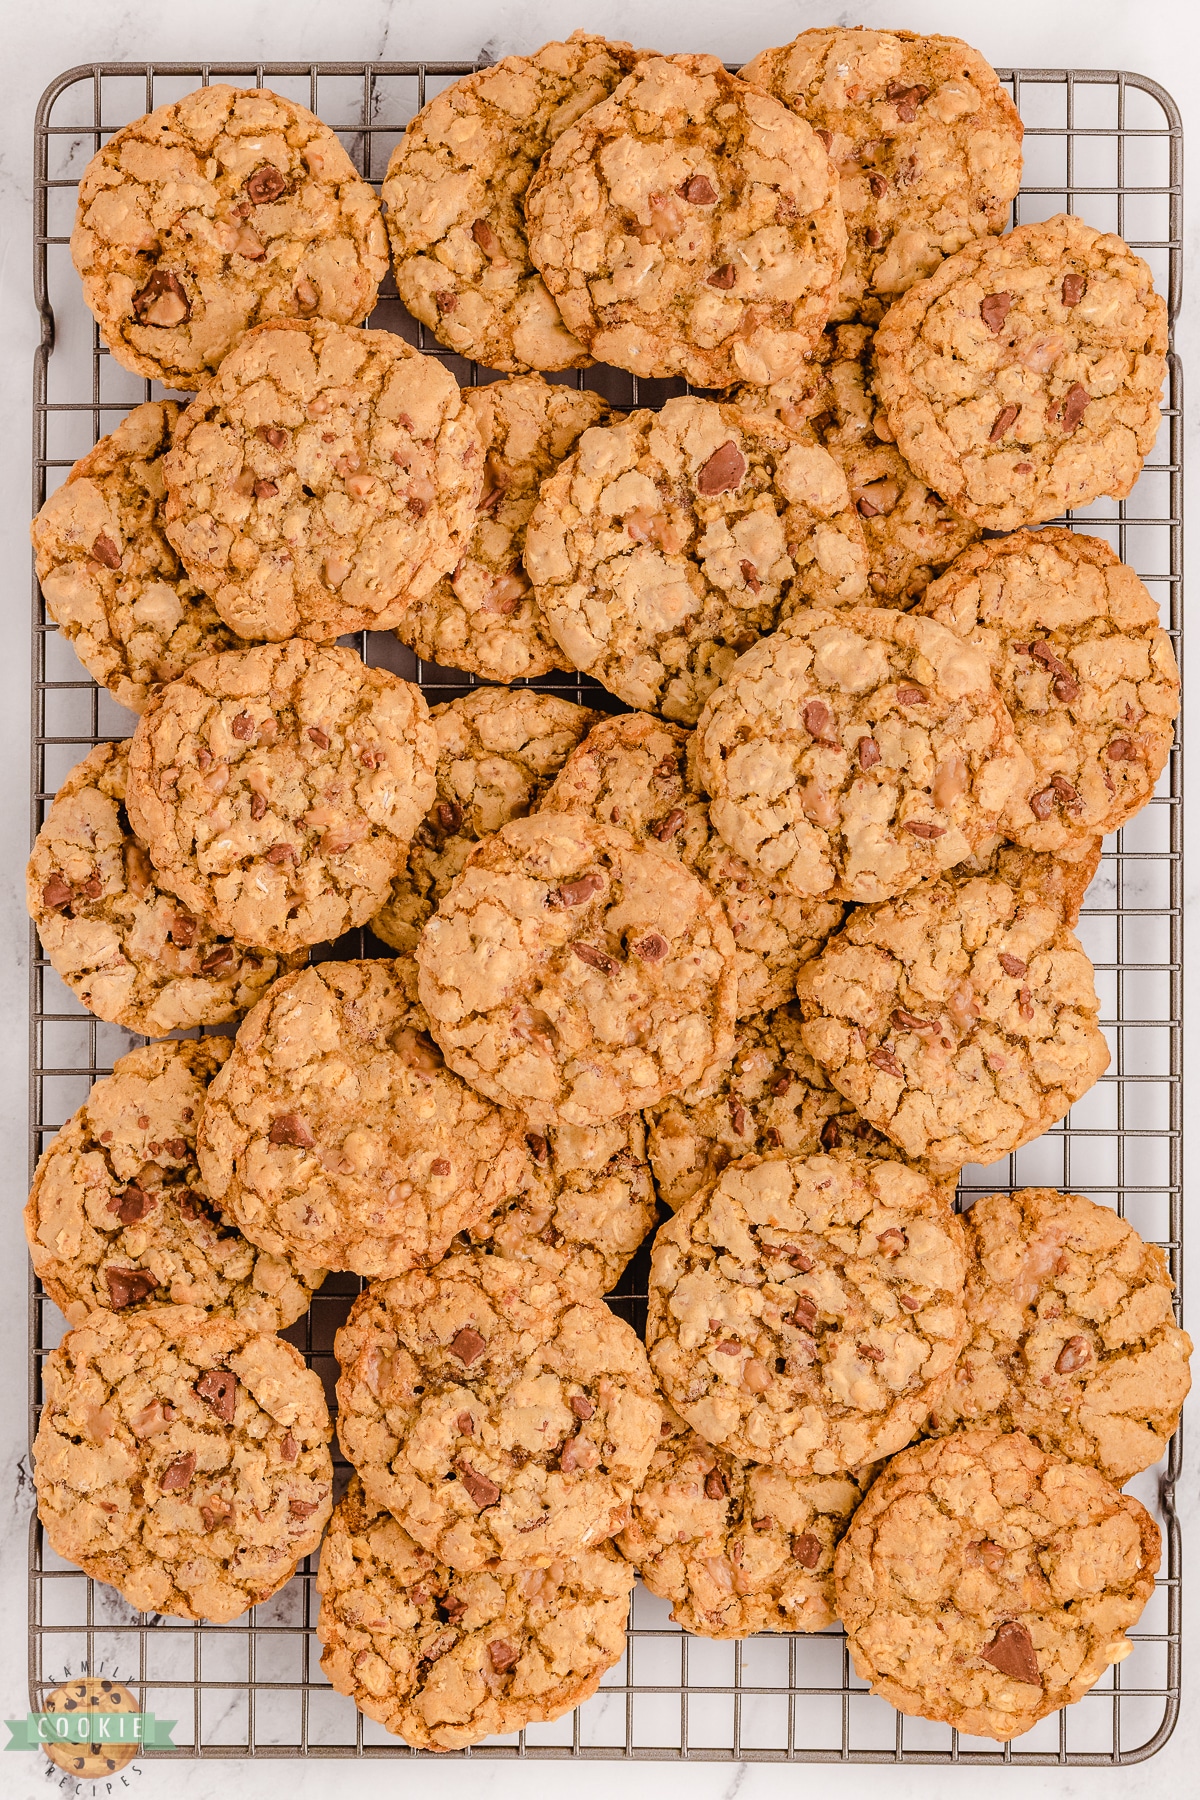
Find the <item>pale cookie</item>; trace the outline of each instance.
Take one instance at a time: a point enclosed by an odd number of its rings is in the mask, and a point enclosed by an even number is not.
[[[324,643],[355,630],[387,630],[458,561],[471,538],[484,475],[480,432],[453,376],[435,357],[422,355],[393,334],[314,321],[270,324],[248,333],[183,414],[165,462],[167,532],[188,571],[229,625],[246,638],[279,641],[296,635]]]
[[[967,1299],[970,1332],[954,1376],[929,1423],[942,1435],[958,1425],[1023,1431],[1043,1447],[1096,1467],[1118,1487],[1163,1457],[1190,1386],[1191,1339],[1176,1325],[1171,1303],[1174,1289],[1165,1256],[1107,1206],[1051,1189],[1029,1189],[977,1199],[965,1217],[969,1257]]]
[[[138,1611],[226,1623],[267,1598],[290,1580],[298,1562],[316,1549],[332,1507],[331,1425],[320,1378],[288,1342],[232,1319],[208,1316],[195,1306],[162,1306],[127,1315],[97,1310],[50,1353],[43,1370],[45,1401],[33,1450],[39,1515],[54,1552],[113,1587]]]
[[[1021,180],[1023,126],[1014,103],[987,60],[960,39],[943,36],[834,26],[804,30],[788,45],[760,52],[740,73],[790,106],[817,130],[837,170],[848,237],[848,251],[833,317],[877,321],[898,295],[935,270],[942,258],[974,240],[1003,230]]]
[[[373,1503],[387,1507],[422,1547],[456,1570],[531,1567],[593,1549],[628,1523],[630,1501],[643,1482],[659,1437],[662,1414],[643,1348],[635,1333],[599,1300],[576,1301],[560,1286],[520,1261],[475,1253],[448,1258],[433,1268],[376,1284],[357,1299],[333,1346],[342,1371],[338,1384],[339,1438]]]
[[[847,1476],[805,1477],[718,1451],[669,1411],[646,1481],[634,1501],[632,1521],[618,1539],[619,1550],[632,1562],[650,1592],[673,1603],[671,1617],[691,1633],[712,1638],[744,1638],[760,1631],[818,1631],[833,1622],[833,1552],[862,1496],[859,1486]]]
[[[710,828],[707,802],[687,785],[686,754],[692,733],[646,714],[628,713],[601,720],[571,755],[539,806],[539,810],[590,814],[602,823],[617,824],[642,842],[648,837],[674,850],[722,902],[735,943],[736,1017],[759,1014],[792,998],[799,966],[817,951],[841,921],[843,909],[834,902],[773,892]]]
[[[430,717],[437,736],[436,797],[410,843],[405,868],[394,880],[389,898],[370,922],[373,933],[394,950],[411,956],[421,930],[458,875],[474,845],[513,818],[527,816],[563,765],[565,759],[601,715],[555,695],[524,689],[479,688],[432,709]]]
[[[1154,292],[1151,269],[1117,235],[1100,233],[1071,215],[1062,215],[972,244],[944,261],[933,277],[914,286],[890,311],[875,335],[876,387],[901,452],[915,471],[957,510],[986,528],[1005,531],[1044,521],[1103,496],[1127,497],[1158,434],[1167,345],[1167,303]]]
[[[573,449],[582,431],[610,418],[609,406],[596,394],[546,382],[538,375],[529,375],[465,390],[463,396],[478,424],[485,454],[484,489],[473,536],[455,567],[426,595],[408,605],[396,627],[396,636],[426,661],[507,683],[571,667],[554,639],[536,601],[523,559],[526,528],[538,499],[540,486]]]
[[[277,975],[296,965],[297,953],[279,955],[217,932],[207,920],[181,902],[152,867],[145,848],[131,830],[125,806],[130,742],[97,745],[60,785],[36,840],[26,871],[26,903],[49,963],[85,1008],[100,1018],[152,1038],[178,1030],[236,1019],[251,1008]]]
[[[118,703],[140,714],[157,684],[175,679],[200,656],[242,646],[186,572],[165,534],[163,513],[166,491],[162,466],[181,408],[173,402],[149,402],[137,407],[70,470],[66,480],[46,501],[31,525],[37,572],[47,611],[93,678],[109,689]]]
[[[557,137],[524,198],[530,255],[573,332],[596,358],[643,377],[683,375],[696,386],[719,389],[740,381],[767,383],[790,376],[813,350],[836,296],[847,241],[835,169],[813,129],[780,102],[734,77],[711,55],[646,56],[612,94]]]
[[[625,831],[574,814],[540,814],[512,821],[476,848],[418,941],[419,994],[449,1065],[488,1097],[526,1112],[535,1130],[553,1122],[592,1126],[644,1107],[716,1074],[731,1056],[736,987],[733,938],[718,899],[673,855],[658,844],[638,843]]]
[[[219,1205],[255,1243],[272,1253],[374,1278],[395,1275],[444,1255],[454,1237],[518,1188],[529,1171],[522,1118],[502,1113],[446,1069],[415,995],[415,968],[404,959],[395,964],[385,961],[327,961],[280,980],[242,1024],[233,1054],[209,1090],[198,1140],[201,1170]]]
[[[946,1386],[967,1330],[964,1302],[965,1260],[962,1228],[940,1183],[899,1161],[817,1155],[804,1158],[742,1159],[684,1205],[658,1232],[652,1253],[647,1334],[650,1362],[671,1404],[704,1439],[734,1455],[778,1466],[796,1475],[829,1475],[889,1456],[916,1436]]]
[[[1170,754],[1180,702],[1179,673],[1170,638],[1161,625],[1158,604],[1134,572],[1100,539],[1053,526],[979,544],[961,556],[927,593],[920,609],[984,651],[1033,771],[1032,786],[1012,798],[1001,821],[1005,835],[1034,850],[1072,852],[1083,843],[1116,830],[1148,803]]]
[[[511,56],[454,82],[414,116],[392,153],[382,190],[398,292],[407,309],[448,348],[489,368],[512,372],[577,368],[592,362],[587,350],[568,330],[557,305],[530,259],[524,206],[526,191],[540,161],[560,133],[613,91],[639,58],[630,45],[577,31],[565,42],[549,42],[532,56]]]
[[[1001,811],[1028,770],[1008,714],[995,689],[984,654],[935,622],[884,607],[845,610],[803,609],[741,659],[707,703],[695,731],[693,770],[711,799],[711,822],[726,843],[763,877],[785,892],[864,902],[887,899],[978,852],[995,835]]]
[[[525,563],[545,618],[573,666],[594,676],[628,705],[689,724],[740,655],[800,604],[850,605],[868,598],[866,549],[841,468],[819,445],[768,416],[692,396],[670,399],[659,412],[638,411],[616,425],[586,431],[574,453],[544,485],[526,537]]]
[[[329,939],[369,920],[388,893],[413,832],[433,797],[436,741],[420,689],[338,647],[318,648],[296,639],[204,659],[159,693],[139,722],[129,755],[129,817],[164,882],[215,929],[285,953]]]
[[[504,1575],[485,1570],[459,1574],[421,1548],[388,1513],[374,1508],[356,1475],[335,1511],[322,1550],[317,1579],[322,1670],[335,1690],[351,1697],[361,1712],[418,1749],[456,1750],[490,1737],[516,1732],[529,1723],[556,1719],[594,1694],[603,1673],[624,1655],[633,1569],[609,1542],[539,1567]]]
[[[375,192],[356,170],[334,132],[304,107],[269,90],[204,86],[115,132],[83,173],[70,252],[104,340],[121,366],[175,388],[196,389],[249,328],[270,319],[320,317],[355,326],[370,313],[388,266],[386,237]]]
[[[1085,1693],[1134,1647],[1125,1636],[1151,1597],[1160,1557],[1160,1531],[1142,1504],[1118,1491],[1097,1471],[1039,1449],[1025,1436],[977,1429],[908,1448],[877,1477],[836,1550],[836,1601],[856,1670],[877,1693],[902,1712],[948,1723],[965,1735],[1007,1741]]]
[[[1072,930],[1077,926],[1086,893],[1100,866],[1103,848],[1101,839],[1095,838],[1073,847],[1071,856],[1033,852],[1014,844],[1003,842],[987,853],[987,847],[979,857],[963,861],[952,873],[954,880],[963,881],[974,875],[995,876],[1019,894],[1026,891],[1040,901],[1050,901],[1060,911],[1063,923]]]
[[[123,1313],[166,1301],[199,1306],[259,1331],[282,1330],[306,1312],[325,1270],[260,1251],[219,1214],[196,1162],[196,1133],[208,1085],[233,1046],[227,1038],[213,1037],[140,1047],[116,1061],[111,1075],[96,1082],[83,1106],[65,1124],[40,1158],[23,1218],[35,1274],[72,1325],[80,1325],[94,1307]]]
[[[1046,1132],[1108,1068],[1109,1049],[1096,1018],[1100,1010],[1092,964],[1065,921],[1061,895],[994,875],[965,872],[929,880],[895,902],[854,911],[845,927],[799,975],[798,994],[805,1020],[802,1040],[833,1082],[871,1123],[892,1138],[909,1158],[922,1159],[936,1172],[954,1173],[967,1162],[985,1166]]]

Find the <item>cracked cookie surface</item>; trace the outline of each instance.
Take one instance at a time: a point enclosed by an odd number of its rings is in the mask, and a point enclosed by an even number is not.
[[[300,1560],[316,1549],[332,1507],[331,1425],[320,1378],[288,1342],[233,1320],[206,1316],[198,1307],[169,1305],[127,1315],[96,1311],[49,1355],[44,1371],[45,1403],[33,1451],[39,1515],[55,1552],[116,1589],[137,1611],[226,1623],[283,1587]]]
[[[1137,1621],[1153,1591],[1160,1554],[1160,1531],[1140,1502],[1118,1491],[1097,1471],[1040,1449],[1022,1434],[977,1430],[911,1447],[894,1459],[875,1481],[839,1545],[835,1561],[836,1599],[857,1673],[899,1711],[946,1722],[965,1734],[1007,1741],[1081,1696],[1134,1647],[1124,1634]]]
[[[651,1365],[673,1407],[709,1442],[732,1454],[804,1475],[826,1476],[889,1456],[916,1436],[948,1381],[967,1329],[964,1305],[965,1259],[962,1228],[940,1183],[899,1161],[819,1155],[793,1159],[744,1158],[688,1202],[658,1231],[652,1255],[647,1336]]]
[[[186,568],[228,624],[248,639],[280,641],[295,635],[326,643],[351,631],[388,629],[458,561],[474,530],[483,477],[483,455],[478,428],[453,376],[435,357],[422,355],[393,334],[314,321],[268,324],[247,334],[202,388],[177,425],[173,447],[164,460],[167,532]]]
[[[768,382],[786,377],[811,353],[836,295],[846,242],[836,170],[812,128],[777,100],[730,75],[714,56],[645,57],[613,93],[557,138],[529,187],[525,202],[530,254],[570,328],[596,358],[642,376],[683,375],[697,387],[720,388],[738,381]]]
[[[387,244],[378,201],[331,129],[297,103],[264,89],[242,90],[219,84],[199,89],[115,132],[92,160],[82,177],[71,252],[88,304],[115,359],[127,369],[177,388],[196,389],[250,327],[274,318],[320,317],[355,326],[370,312],[388,267]]]

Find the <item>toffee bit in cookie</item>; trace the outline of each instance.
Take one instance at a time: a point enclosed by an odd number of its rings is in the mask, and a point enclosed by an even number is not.
[[[479,1358],[486,1348],[486,1343],[483,1337],[471,1327],[464,1327],[458,1332],[449,1345],[450,1353],[468,1367]]]
[[[999,335],[1013,303],[1013,295],[1006,292],[993,294],[984,298],[980,303],[979,311],[984,324],[993,335]]]
[[[699,470],[696,479],[698,491],[704,496],[714,496],[729,491],[734,491],[740,486],[746,471],[746,459],[736,444],[731,439],[716,449]]]
[[[160,1489],[164,1492],[183,1491],[189,1487],[194,1475],[197,1458],[195,1452],[189,1452],[174,1459],[163,1472],[159,1480]]]
[[[109,1266],[103,1271],[112,1310],[119,1311],[148,1299],[158,1286],[155,1276],[145,1271]]]
[[[1073,308],[1081,302],[1087,289],[1087,282],[1085,277],[1079,274],[1069,274],[1063,277],[1061,289],[1061,297],[1062,305],[1067,308]]]
[[[1043,1684],[1038,1669],[1037,1660],[1028,1628],[1017,1621],[1006,1621],[979,1653],[982,1658],[1014,1681],[1041,1688]]]
[[[278,1115],[269,1127],[268,1140],[272,1145],[312,1149],[315,1144],[315,1138],[304,1121],[297,1113]]]

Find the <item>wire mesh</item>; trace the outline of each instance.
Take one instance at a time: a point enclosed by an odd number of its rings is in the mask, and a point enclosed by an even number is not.
[[[465,1757],[1109,1765],[1145,1760],[1169,1737],[1180,1695],[1180,1544],[1172,1496],[1180,1462],[1177,1436],[1167,1462],[1132,1485],[1164,1526],[1164,1566],[1128,1656],[1078,1704],[1005,1747],[895,1712],[854,1675],[841,1630],[723,1643],[688,1636],[670,1621],[668,1605],[636,1589],[624,1656],[589,1702],[561,1720],[467,1750]],[[1111,1070],[1056,1129],[995,1166],[964,1169],[959,1198],[1030,1184],[1072,1189],[1111,1205],[1166,1251],[1178,1284],[1182,1246],[1182,760],[1177,745],[1151,806],[1106,845],[1078,930],[1095,963]],[[42,322],[33,411],[33,508],[132,406],[164,391],[122,370],[102,347],[69,259],[77,182],[87,161],[117,127],[207,81],[269,86],[305,104],[334,127],[360,170],[378,186],[403,125],[427,99],[473,64],[244,64],[87,65],[64,73],[44,93],[35,124],[35,296]],[[175,1757],[414,1757],[327,1685],[318,1664],[314,1557],[274,1599],[226,1627],[140,1614],[51,1552],[35,1519],[31,1535],[29,1602],[31,1706],[69,1674],[113,1675],[131,1686],[142,1709],[177,1719]],[[1025,182],[1013,212],[1017,224],[1069,210],[1124,236],[1150,263],[1174,321],[1180,305],[1183,131],[1175,102],[1152,80],[1120,71],[1001,70],[1025,121]],[[1159,441],[1128,501],[1099,503],[1065,519],[1107,540],[1158,596],[1178,650],[1182,592],[1182,378],[1174,355]],[[47,964],[31,937],[30,1166],[99,1076],[140,1039],[89,1016]],[[128,736],[134,720],[89,680],[45,614],[34,582],[31,835],[67,771],[95,742]],[[333,1404],[333,1337],[360,1282],[334,1274],[289,1336],[320,1374]],[[367,659],[418,681],[435,704],[475,685],[471,677],[419,662],[388,633],[351,637]],[[66,1330],[58,1310],[30,1280],[30,1433],[36,1425],[42,1362]],[[570,376],[620,405],[657,405],[683,384],[645,381],[602,367]],[[396,331],[473,384],[482,372],[437,346],[403,311],[389,280],[370,323]],[[645,1321],[646,1248],[609,1299],[639,1330]],[[558,674],[530,684],[615,711],[620,704],[584,676]],[[384,954],[368,932],[355,932],[316,955]]]

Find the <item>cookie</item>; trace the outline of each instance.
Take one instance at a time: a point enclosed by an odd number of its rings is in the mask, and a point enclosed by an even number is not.
[[[295,965],[298,953],[277,954],[216,931],[206,919],[180,901],[151,866],[145,847],[132,831],[125,806],[130,742],[98,744],[65,778],[48,811],[26,869],[26,899],[47,960],[84,1007],[98,1017],[152,1038],[178,1030],[236,1019],[249,1010],[277,976]]]
[[[793,108],[817,130],[837,170],[849,244],[833,318],[877,321],[897,296],[934,271],[944,257],[972,241],[1003,230],[1021,180],[1023,126],[1014,103],[986,60],[962,40],[945,36],[833,26],[803,31],[788,45],[760,52],[740,73]]]
[[[274,1254],[374,1278],[395,1275],[442,1256],[455,1236],[515,1191],[528,1171],[523,1119],[503,1113],[446,1069],[416,998],[413,966],[403,961],[326,961],[278,981],[241,1026],[232,1056],[210,1088],[197,1141],[201,1170],[219,1205],[255,1243]]]
[[[801,603],[851,604],[867,598],[867,560],[862,531],[842,473],[828,453],[771,418],[689,395],[669,400],[660,412],[637,411],[618,424],[586,431],[574,453],[543,486],[526,538],[525,563],[544,615],[571,664],[598,679],[629,706],[693,725],[705,701],[741,654]]]
[[[584,367],[592,358],[571,334],[528,253],[524,197],[539,162],[561,131],[611,93],[638,58],[631,46],[578,31],[565,42],[549,42],[532,56],[510,56],[456,81],[422,107],[393,150],[382,191],[399,295],[410,313],[432,331],[444,346],[491,369],[516,372]]]
[[[718,1072],[730,1056],[736,991],[732,936],[719,901],[674,855],[657,844],[639,844],[626,832],[574,814],[538,814],[512,821],[477,846],[416,944],[420,998],[448,1065],[490,1099],[525,1111],[536,1131],[553,1122],[593,1126],[654,1103]]]
[[[1073,931],[1078,923],[1086,893],[1100,866],[1102,854],[1102,840],[1095,838],[1073,848],[1071,856],[1034,852],[1004,841],[979,857],[965,861],[952,872],[954,880],[963,881],[974,875],[997,877],[1017,893],[1027,890],[1041,901],[1048,901],[1058,910],[1065,925]]]
[[[473,536],[458,563],[427,595],[410,603],[396,626],[396,636],[426,661],[507,683],[571,667],[554,639],[536,601],[523,561],[526,526],[538,500],[539,488],[575,446],[581,432],[610,418],[609,406],[593,392],[549,384],[534,374],[464,390],[463,396],[478,425],[485,454],[484,489]]]
[[[453,376],[435,357],[423,356],[391,332],[360,330],[320,321],[266,325],[246,334],[183,414],[165,462],[167,532],[186,568],[230,627],[248,639],[279,641],[296,635],[326,643],[352,631],[388,629],[458,561],[470,541],[483,482],[483,454],[478,429]]]
[[[935,1429],[943,1434],[957,1426],[1022,1431],[1044,1448],[1094,1466],[1118,1487],[1163,1457],[1190,1386],[1191,1339],[1176,1325],[1172,1307],[1173,1285],[1163,1251],[1145,1242],[1112,1208],[1051,1189],[1028,1189],[978,1198],[965,1216],[969,1260],[967,1289],[970,1332],[951,1383],[937,1407]]]
[[[960,249],[895,304],[875,334],[876,386],[900,450],[915,472],[959,512],[986,528],[1005,531],[1039,523],[1101,497],[1126,498],[1158,433],[1167,344],[1167,311],[1147,265],[1117,235],[1100,233],[1071,215],[1060,215]]]
[[[996,833],[1001,811],[1028,770],[1009,717],[992,683],[986,657],[944,626],[888,607],[804,610],[743,656],[708,701],[697,725],[693,748],[695,776],[711,798],[711,822],[724,841],[758,873],[784,892],[863,902],[887,899],[974,854]]]
[[[795,978],[801,964],[816,952],[841,921],[843,909],[834,902],[774,892],[734,855],[710,827],[707,802],[687,785],[686,754],[692,733],[646,714],[627,713],[600,720],[569,758],[539,805],[539,810],[583,813],[621,827],[642,842],[649,838],[675,851],[721,901],[735,942],[736,1016],[742,1018],[781,1005],[794,995]]]
[[[128,803],[130,821],[164,882],[216,930],[284,953],[336,937],[371,918],[390,890],[413,832],[433,798],[436,741],[422,692],[384,669],[366,667],[354,651],[338,647],[317,648],[298,639],[202,659],[182,679],[163,688],[140,720],[129,754]]]
[[[711,55],[645,56],[615,91],[557,137],[524,196],[529,252],[570,329],[595,358],[643,377],[680,375],[703,389],[786,378],[811,353],[835,299],[847,242],[835,169],[813,129],[778,101],[732,76]]]
[[[129,710],[140,714],[156,685],[176,678],[199,656],[243,646],[199,588],[189,579],[165,534],[163,512],[166,492],[162,466],[181,408],[174,402],[149,402],[137,407],[70,470],[65,482],[48,498],[31,525],[37,572],[47,611],[88,672]]]
[[[735,1456],[770,1464],[798,1476],[828,1476],[890,1455],[914,1438],[946,1386],[966,1334],[964,1233],[941,1184],[900,1161],[818,1155],[804,1158],[742,1159],[684,1205],[657,1233],[652,1255],[647,1333],[650,1362],[669,1402],[705,1440]]]
[[[43,1370],[45,1401],[33,1450],[39,1516],[53,1551],[116,1589],[136,1611],[226,1623],[275,1593],[317,1546],[331,1511],[331,1425],[320,1378],[288,1342],[233,1319],[209,1316],[194,1306],[163,1306],[128,1315],[97,1310],[49,1354]]]
[[[556,1719],[594,1694],[602,1674],[624,1655],[633,1569],[609,1543],[506,1576],[487,1570],[459,1574],[421,1548],[389,1514],[372,1506],[355,1475],[336,1509],[322,1549],[317,1579],[322,1669],[334,1689],[351,1697],[358,1709],[419,1749],[452,1750],[521,1729],[530,1722]]]
[[[322,1268],[259,1251],[219,1214],[196,1162],[196,1134],[207,1086],[233,1047],[227,1038],[209,1038],[143,1046],[116,1061],[111,1075],[94,1083],[87,1100],[66,1123],[40,1158],[23,1218],[35,1273],[73,1327],[96,1308],[125,1313],[169,1302],[199,1306],[258,1331],[282,1330],[305,1313],[326,1272]]]
[[[70,252],[103,339],[120,366],[174,388],[197,389],[249,328],[269,319],[319,317],[354,326],[369,314],[389,265],[380,205],[370,185],[360,177],[334,132],[301,105],[270,90],[205,85],[120,129],[105,142],[82,175]]]
[[[1168,633],[1161,627],[1158,605],[1139,578],[1102,540],[1054,526],[979,544],[959,558],[929,591],[920,609],[983,650],[1033,770],[1032,785],[1011,800],[1003,818],[1004,834],[1036,851],[1067,851],[1121,827],[1149,801],[1170,754],[1180,702],[1179,672]]]
[[[818,1631],[833,1622],[833,1551],[862,1495],[858,1485],[847,1476],[803,1478],[776,1467],[746,1461],[714,1448],[670,1412],[645,1482],[634,1500],[632,1520],[617,1541],[651,1593],[672,1602],[672,1619],[697,1636],[740,1639],[761,1631]]]
[[[405,869],[393,882],[390,896],[370,922],[373,933],[394,950],[411,956],[420,931],[461,870],[474,844],[513,818],[527,815],[574,747],[601,715],[555,695],[524,689],[478,688],[432,709],[430,717],[437,736],[436,798],[409,846]]]
[[[387,1507],[423,1548],[455,1570],[523,1568],[593,1550],[629,1522],[629,1502],[645,1476],[660,1433],[661,1413],[643,1348],[633,1330],[598,1300],[578,1301],[535,1268],[508,1258],[474,1254],[447,1258],[433,1268],[375,1284],[357,1299],[333,1346],[342,1371],[337,1387],[340,1441],[373,1504]]]
[[[853,911],[844,929],[799,974],[797,990],[804,1017],[803,1042],[836,1087],[910,1158],[921,1158],[936,1172],[950,1174],[969,1162],[985,1166],[1046,1132],[1098,1080],[1110,1063],[1109,1049],[1097,1020],[1099,1007],[1092,964],[1065,921],[1063,900],[1054,892],[970,872],[929,880],[892,903]]]
[[[874,1692],[903,1712],[951,1724],[965,1735],[1007,1741],[1084,1694],[1134,1647],[1126,1637],[1151,1596],[1160,1556],[1159,1528],[1138,1500],[1119,1492],[1097,1471],[1040,1449],[1022,1434],[977,1430],[908,1448],[876,1479],[839,1545],[835,1561],[836,1600],[856,1670]]]

